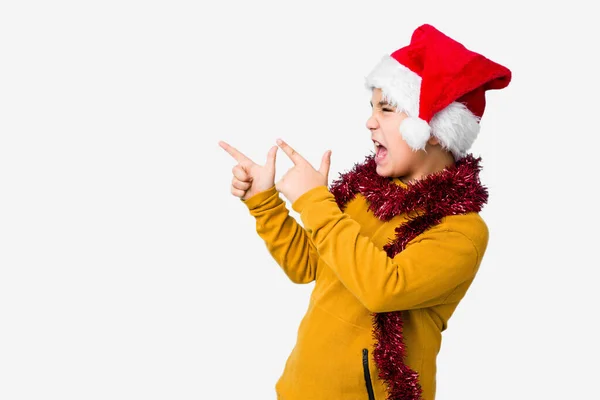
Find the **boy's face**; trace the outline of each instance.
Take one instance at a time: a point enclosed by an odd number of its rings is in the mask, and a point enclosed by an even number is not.
[[[381,89],[374,87],[371,98],[372,113],[366,123],[367,128],[371,131],[371,139],[380,143],[384,148],[378,150],[375,146],[377,169],[378,175],[389,177],[400,177],[409,176],[414,172],[414,168],[422,163],[425,154],[422,150],[416,151],[410,148],[403,138],[399,129],[400,123],[409,116],[403,112],[398,113],[395,108],[384,101]]]

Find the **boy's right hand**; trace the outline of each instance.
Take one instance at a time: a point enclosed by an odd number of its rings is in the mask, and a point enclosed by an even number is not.
[[[275,175],[276,155],[278,146],[273,146],[269,151],[266,164],[262,166],[255,163],[250,159],[232,146],[223,141],[219,141],[219,145],[233,157],[239,163],[232,169],[233,175],[231,190],[232,194],[240,199],[245,200],[261,192],[271,188],[275,185]]]

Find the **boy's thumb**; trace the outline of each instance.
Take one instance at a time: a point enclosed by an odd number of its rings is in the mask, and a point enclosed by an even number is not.
[[[328,176],[331,163],[331,155],[332,151],[328,150],[323,156],[319,170],[320,173],[328,179]]]
[[[273,146],[270,150],[267,157],[267,163],[270,167],[274,169],[276,164],[276,155],[278,147],[279,146]]]

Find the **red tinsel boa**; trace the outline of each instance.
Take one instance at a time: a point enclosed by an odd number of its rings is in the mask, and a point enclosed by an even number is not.
[[[352,170],[343,174],[330,185],[330,191],[335,197],[340,210],[359,193],[367,200],[369,210],[382,221],[388,221],[397,215],[419,210],[418,216],[410,218],[395,229],[396,238],[383,247],[390,259],[403,250],[408,242],[431,227],[439,223],[444,216],[480,211],[488,198],[487,188],[481,185],[479,178],[481,157],[475,158],[469,154],[443,170],[429,175],[423,179],[409,182],[406,189],[394,183],[391,178],[377,175],[374,154],[366,156],[364,163],[354,165]],[[422,393],[418,373],[404,363],[406,348],[404,343],[402,310],[384,313],[373,313],[373,335],[376,340],[373,356],[379,370],[379,378],[386,382],[388,395],[387,400],[420,400]]]

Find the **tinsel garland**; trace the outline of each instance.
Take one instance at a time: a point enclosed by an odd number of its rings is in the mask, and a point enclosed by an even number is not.
[[[334,195],[339,208],[343,211],[347,203],[359,193],[367,200],[369,210],[382,221],[388,221],[396,215],[418,211],[416,216],[409,216],[406,222],[395,229],[396,237],[382,248],[391,259],[404,249],[408,242],[431,227],[439,223],[444,216],[480,211],[488,198],[487,188],[481,185],[479,178],[481,156],[475,159],[471,153],[442,170],[429,175],[422,179],[409,182],[405,188],[394,183],[391,178],[378,175],[376,171],[375,154],[367,156],[362,164],[355,164],[351,171],[345,173],[332,183],[329,190]],[[406,348],[404,341],[402,310],[383,313],[372,313],[374,345],[373,356],[379,370],[379,378],[383,380],[387,386],[387,400],[419,400],[423,396],[418,374],[405,364]]]

